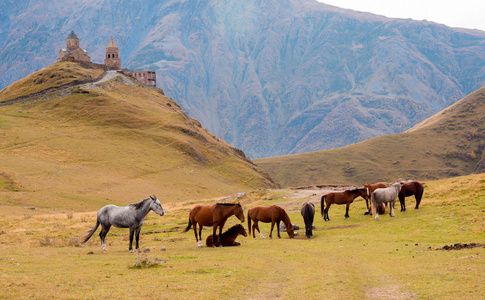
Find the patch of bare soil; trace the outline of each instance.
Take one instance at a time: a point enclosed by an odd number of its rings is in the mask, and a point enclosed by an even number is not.
[[[456,243],[453,245],[446,245],[441,248],[437,248],[436,250],[454,250],[469,249],[479,247],[484,247],[485,249],[485,245],[478,243],[463,244],[461,243]]]
[[[367,298],[372,299],[387,299],[400,300],[402,299],[407,300],[416,299],[416,295],[414,293],[410,292],[404,292],[402,291],[400,286],[394,285],[395,286],[379,287],[375,287],[370,289],[366,291],[366,294]]]

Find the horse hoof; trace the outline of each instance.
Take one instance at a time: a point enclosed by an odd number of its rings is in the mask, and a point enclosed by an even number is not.
[[[364,213],[364,215],[369,215],[371,213],[367,211],[367,212]]]

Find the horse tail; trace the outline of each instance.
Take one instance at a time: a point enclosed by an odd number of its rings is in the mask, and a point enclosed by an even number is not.
[[[248,229],[251,235],[251,219],[249,209],[248,211],[247,217],[248,221]]]
[[[86,243],[92,236],[97,229],[99,225],[100,225],[99,220],[97,220],[95,226],[88,231],[87,233],[82,239],[81,243]]]
[[[371,208],[371,212],[374,217],[376,214],[377,209],[377,205],[375,197],[375,193],[372,193],[371,196],[371,202],[370,200]]]
[[[187,232],[192,226],[192,223],[189,217],[189,221],[188,225],[183,232]]]
[[[327,195],[323,195],[321,198],[321,214],[323,217],[324,213],[324,208],[325,196]]]

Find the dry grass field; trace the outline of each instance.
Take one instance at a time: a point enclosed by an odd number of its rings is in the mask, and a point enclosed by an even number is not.
[[[329,211],[330,221],[324,222],[320,214],[319,198],[325,190],[255,190],[233,201],[240,201],[246,212],[251,206],[278,204],[287,210],[293,223],[303,227],[303,221],[299,211],[302,203],[309,200],[316,203],[314,238],[306,239],[301,228],[300,235],[291,240],[284,231],[281,238],[268,239],[239,237],[240,247],[197,248],[192,230],[183,234],[188,220],[188,210],[195,204],[212,204],[218,199],[167,202],[159,195],[166,214],[162,217],[150,212],[141,231],[141,252],[133,254],[128,251],[128,230],[112,228],[107,237],[107,253],[100,250],[99,229],[86,245],[79,245],[80,237],[95,224],[95,211],[49,212],[49,208],[32,210],[27,207],[13,207],[0,202],[0,286],[3,298],[14,299],[32,298],[41,299],[273,299],[481,299],[485,297],[483,272],[485,265],[485,174],[426,182],[423,200],[419,210],[414,210],[414,198],[407,198],[408,211],[404,212],[397,211],[394,219],[384,214],[379,222],[364,214],[365,202],[359,198],[351,205],[350,218],[344,219],[345,206],[332,206]],[[483,246],[458,250],[438,250],[454,243],[479,243]],[[226,225],[226,229],[240,221],[232,216]],[[261,228],[266,237],[269,232],[269,224],[262,224]],[[204,230],[203,238],[207,237],[209,230]]]

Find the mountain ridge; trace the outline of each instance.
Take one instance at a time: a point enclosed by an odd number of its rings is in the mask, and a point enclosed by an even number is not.
[[[392,182],[399,179],[425,180],[433,180],[485,172],[485,86],[468,95],[450,107],[425,120],[403,133],[377,137],[340,148],[277,157],[258,159],[253,160],[257,165],[270,174],[274,180],[283,186],[302,186],[328,184],[347,184],[362,185],[366,182],[372,183],[381,181]]]
[[[102,61],[106,44],[112,36],[119,47],[123,66],[131,68],[155,69],[160,87],[192,117],[200,121],[204,127],[253,158],[291,154],[338,147],[381,135],[402,132],[457,101],[485,84],[485,32],[448,27],[430,22],[387,18],[371,14],[341,9],[311,0],[261,1],[254,0],[245,2],[212,0],[207,2],[171,1],[118,2],[113,6],[108,1],[62,2],[54,8],[48,3],[29,7],[23,2],[11,5],[24,13],[12,18],[7,34],[0,35],[0,70],[4,75],[4,82],[26,67],[32,68],[48,57],[53,60],[64,39],[62,33],[75,29],[81,39],[81,47],[88,49],[93,61]],[[42,20],[42,15],[49,15],[48,21]],[[36,61],[29,58],[35,53]]]

